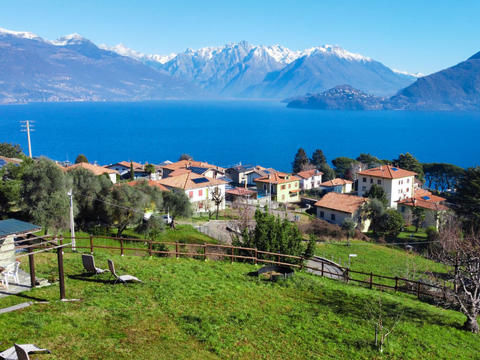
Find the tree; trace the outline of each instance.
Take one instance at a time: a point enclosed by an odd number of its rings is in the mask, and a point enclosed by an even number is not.
[[[318,170],[320,167],[320,166],[327,163],[326,157],[324,155],[322,150],[318,149],[316,149],[313,153],[311,161],[311,162]]]
[[[294,160],[292,164],[293,172],[297,173],[306,169],[306,168],[310,163],[310,162],[306,153],[304,149],[303,148],[299,148],[295,156]]]
[[[383,161],[372,155],[368,153],[361,153],[355,160],[359,162],[366,165],[367,168],[373,168],[379,166],[383,164]]]
[[[212,195],[212,200],[215,204],[216,208],[216,220],[218,220],[219,208],[219,207],[222,203],[224,201],[224,197],[219,187],[215,187],[215,188],[212,192],[211,197]]]
[[[383,187],[379,186],[376,184],[372,184],[371,188],[370,189],[366,194],[367,197],[371,199],[377,199],[381,201],[385,208],[386,207],[388,206],[388,201],[384,190]]]
[[[23,203],[23,207],[30,216],[33,222],[43,227],[46,234],[50,228],[56,232],[67,227],[69,210],[69,202],[67,194],[69,187],[67,180],[61,169],[55,163],[43,158],[38,161],[33,163],[25,172],[22,177],[21,196]]]
[[[426,215],[425,209],[417,206],[414,206],[412,210],[413,219],[413,223],[415,226],[415,233],[418,232],[419,227],[421,226],[425,219]]]
[[[142,234],[151,239],[154,239],[159,236],[164,229],[165,225],[163,219],[159,216],[155,214],[154,214],[147,220],[142,221],[140,225],[136,228],[136,231]]]
[[[135,180],[135,173],[133,165],[133,163],[131,160],[130,165],[130,179],[131,181]]]
[[[328,164],[329,163],[323,163],[318,170],[322,172],[323,173],[322,178],[323,181],[326,181],[331,180],[336,178],[336,174],[334,169],[331,168]]]
[[[446,307],[452,307],[458,309],[467,317],[463,327],[466,330],[475,333],[479,333],[479,325],[477,320],[480,309],[480,234],[474,231],[462,232],[460,223],[452,217],[443,224],[439,232],[437,249],[435,259],[447,265],[454,282],[453,290],[447,286],[444,290],[443,305]]]
[[[397,237],[399,233],[403,230],[404,226],[404,219],[400,213],[393,209],[387,209],[383,215],[378,219],[378,229],[382,234],[393,237]]]
[[[82,163],[88,163],[88,161],[85,155],[83,154],[79,154],[76,159],[75,162],[75,164]]]
[[[455,213],[461,217],[465,228],[475,230],[476,232],[480,232],[480,166],[467,169],[465,174],[458,183],[457,190],[453,198]]]
[[[438,163],[424,163],[423,168],[425,181],[428,188],[443,192],[449,190],[455,190],[461,178],[465,176],[466,171],[462,168],[452,164]]]
[[[374,198],[362,205],[361,213],[362,221],[366,221],[365,220],[370,218],[371,222],[370,228],[376,236],[381,230],[380,225],[380,220],[385,212],[385,207],[383,203],[378,199]]]
[[[179,156],[179,161],[186,160],[191,161],[193,160],[192,156],[188,155],[190,154],[183,153],[185,154],[181,154],[180,158]]]
[[[168,211],[172,219],[170,224],[171,228],[175,228],[175,219],[180,216],[186,217],[191,216],[191,205],[189,200],[184,191],[175,189],[171,191],[163,193],[163,203],[164,211]]]
[[[33,164],[33,160],[27,157],[19,164],[9,163],[0,169],[0,218],[7,216],[12,212],[17,212],[21,210],[21,189],[23,173]]]
[[[136,226],[142,221],[145,210],[149,205],[149,197],[143,192],[136,187],[125,184],[120,184],[113,187],[111,194],[111,201],[109,207],[109,212],[111,225],[117,229],[117,237],[121,237],[124,230],[129,226]]]
[[[342,178],[346,178],[349,171],[352,167],[353,164],[356,163],[356,160],[348,158],[349,157],[338,157],[334,159],[333,158],[332,163],[333,165],[335,170],[336,176]]]
[[[152,164],[146,164],[144,168],[144,169],[147,174],[151,175],[156,172],[155,166]]]
[[[407,153],[399,155],[398,159],[394,159],[393,161],[394,165],[402,169],[412,171],[417,173],[417,178],[421,180],[423,180],[423,167],[422,165],[414,156],[407,152]]]
[[[4,142],[5,143],[0,143],[0,156],[2,156],[10,158],[23,158],[24,156],[23,152],[19,144],[12,144]]]
[[[350,246],[350,242],[349,240],[355,236],[356,223],[355,222],[352,218],[348,217],[346,217],[343,221],[341,225],[341,228],[346,232],[347,238],[347,246]]]
[[[313,257],[315,255],[316,241],[316,237],[314,234],[310,234],[308,243],[304,253],[304,257],[305,259],[309,259]]]
[[[87,230],[89,226],[94,223],[106,223],[109,221],[108,212],[108,208],[105,203],[109,198],[112,185],[109,179],[102,176],[97,176],[85,169],[81,168],[77,168],[68,172],[68,176],[72,185],[72,189],[74,198],[74,204],[76,208],[75,222],[82,229]]]

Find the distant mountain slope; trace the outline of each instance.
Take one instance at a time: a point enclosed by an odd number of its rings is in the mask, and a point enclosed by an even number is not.
[[[415,80],[414,76],[393,71],[382,64],[367,57],[349,52],[339,47],[327,45],[299,51],[294,51],[278,45],[272,46],[257,46],[244,41],[219,47],[208,47],[197,50],[189,49],[182,53],[175,55],[171,54],[169,61],[165,56],[140,54],[121,45],[108,48],[123,54],[134,57],[156,68],[162,69],[175,77],[193,82],[210,93],[217,96],[260,98],[283,98],[311,92],[319,92],[341,84],[347,83],[369,93],[381,95],[392,95]]]
[[[416,79],[412,76],[401,74],[392,70],[379,62],[357,54],[350,53],[338,47],[326,46],[312,49],[309,53],[304,55],[277,72],[270,73],[262,83],[255,88],[255,93],[268,97],[285,97],[307,93],[320,92],[342,84],[348,84],[365,92],[382,96],[395,94],[400,89],[412,83]]]
[[[94,44],[76,34],[61,38],[56,41],[47,41],[34,34],[23,32],[16,32],[0,29],[0,103],[17,103],[37,101],[91,101],[142,100],[183,97],[188,94],[182,81],[177,80],[165,73],[161,73],[142,63],[133,59],[119,55],[113,52],[100,49]]]
[[[480,51],[465,61],[454,66],[430,75],[420,78],[413,84],[400,91],[398,94],[390,99],[391,107],[397,109],[424,110],[480,110]]]

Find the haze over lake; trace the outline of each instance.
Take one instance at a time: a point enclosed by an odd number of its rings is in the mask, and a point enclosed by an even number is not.
[[[0,142],[20,143],[24,151],[28,151],[25,133],[20,132],[20,120],[35,120],[35,131],[32,135],[32,148],[34,156],[44,155],[53,159],[74,161],[79,152],[85,154],[90,162],[97,161],[102,165],[123,160],[158,163],[167,160],[176,161],[181,153],[191,154],[194,158],[223,166],[229,166],[239,162],[260,165],[290,172],[293,156],[299,147],[303,147],[309,155],[317,148],[322,149],[329,160],[339,156],[355,157],[362,152],[370,153],[383,159],[391,159],[397,157],[399,153],[410,152],[422,162],[447,162],[466,167],[480,164],[480,113],[462,112],[321,111],[287,109],[284,103],[256,101],[164,101],[158,102],[123,103],[50,103],[9,106],[0,106]]]

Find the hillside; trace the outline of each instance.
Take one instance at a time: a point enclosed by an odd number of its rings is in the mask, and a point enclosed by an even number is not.
[[[110,285],[108,275],[81,279],[70,276],[82,273],[80,255],[66,253],[65,259],[67,298],[80,298],[79,302],[58,302],[58,285],[37,289],[24,294],[37,300],[49,300],[49,304],[35,304],[23,310],[0,316],[0,324],[4,330],[0,336],[0,344],[33,343],[52,350],[52,355],[42,355],[42,359],[169,359],[173,358],[216,359],[234,358],[243,359],[317,359],[370,359],[374,358],[405,359],[433,358],[438,359],[472,359],[480,349],[478,336],[459,330],[464,317],[456,312],[443,310],[405,296],[382,293],[299,272],[288,282],[272,283],[247,276],[255,267],[248,264],[180,259],[169,259],[109,256],[115,261],[118,273],[130,273],[142,279],[144,284]],[[368,318],[380,293],[389,315],[404,314],[395,331],[390,337],[383,356],[374,348],[374,325]],[[56,277],[55,254],[44,254],[36,256],[38,273],[51,279]],[[25,297],[12,297],[0,299],[1,307],[25,301]],[[105,267],[107,255],[99,253],[96,257],[97,266]]]
[[[190,94],[184,82],[156,70],[136,60],[101,49],[88,40],[76,34],[70,35],[54,41],[47,41],[34,34],[13,32],[0,29],[0,103],[8,103],[74,101],[133,101],[184,97]]]

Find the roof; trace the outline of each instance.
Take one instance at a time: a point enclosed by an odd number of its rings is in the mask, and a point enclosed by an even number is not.
[[[296,176],[278,172],[274,172],[266,176],[254,179],[255,182],[268,183],[273,184],[288,183],[301,180]]]
[[[212,186],[226,184],[224,180],[210,178],[203,176],[190,172],[186,172],[175,176],[170,176],[166,178],[156,181],[159,183],[169,188],[177,188],[185,190]]]
[[[367,176],[378,177],[388,179],[394,179],[408,177],[417,175],[417,173],[389,165],[382,165],[382,166],[361,171],[356,174],[359,175],[363,175]]]
[[[337,192],[329,192],[321,199],[314,204],[314,206],[319,207],[325,208],[347,213],[353,214],[359,209],[361,205],[368,201],[369,199],[353,195],[336,193]]]
[[[312,177],[313,176],[319,175],[323,175],[323,172],[321,172],[316,169],[310,169],[312,170],[307,170],[296,173],[296,175],[304,179],[307,179]]]
[[[11,163],[15,165],[19,165],[22,161],[22,159],[15,158],[11,158],[3,156],[0,156],[0,168],[6,165],[7,163]]]
[[[213,169],[223,172],[225,171],[225,169],[221,167],[204,162],[191,160],[181,160],[176,162],[162,166],[165,169],[171,170],[175,170],[183,168],[196,167],[200,168]]]
[[[239,196],[249,196],[254,195],[258,192],[255,191],[239,187],[236,187],[236,188],[229,190],[226,191],[227,194]]]
[[[148,184],[149,185],[153,187],[157,187],[162,191],[169,191],[169,189],[168,188],[157,181],[144,179],[139,179],[137,180],[131,181],[126,183],[127,185],[134,186],[141,182],[147,182]]]
[[[349,180],[338,178],[337,178],[321,183],[320,186],[327,187],[331,187],[349,184],[353,184],[353,182]]]
[[[0,220],[0,238],[3,237],[14,234],[22,234],[35,232],[40,230],[41,228],[40,226],[36,225],[26,222],[15,219],[8,219],[6,220]]]
[[[105,174],[119,174],[119,172],[115,170],[104,167],[82,162],[79,163],[75,164],[66,168],[66,171],[70,171],[78,168],[82,168],[91,172],[95,175],[99,176]]]
[[[415,207],[420,207],[425,209],[436,210],[448,210],[448,207],[446,205],[442,204],[446,199],[442,197],[434,195],[430,192],[423,189],[415,190],[415,194],[413,198],[409,198],[398,201],[398,203],[403,205]]]
[[[125,161],[121,161],[110,165],[105,166],[105,168],[109,168],[115,166],[115,165],[119,165],[127,168],[131,168],[130,167],[132,163],[134,170],[141,171],[145,170],[144,169],[144,165],[141,164],[136,162]]]

